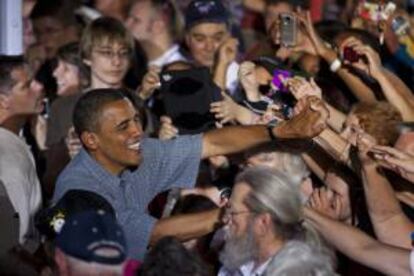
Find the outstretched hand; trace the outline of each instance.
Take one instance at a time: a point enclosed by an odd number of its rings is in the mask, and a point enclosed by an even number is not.
[[[138,90],[138,96],[145,100],[151,97],[155,90],[160,87],[161,84],[159,75],[162,69],[156,66],[150,66],[147,72],[144,76],[143,78],[141,87]]]
[[[376,146],[371,149],[374,157],[381,166],[388,168],[397,172],[402,176],[414,183],[414,156],[410,154],[406,153],[395,148],[383,146]]]
[[[310,96],[314,96],[320,99],[322,99],[322,92],[320,88],[315,82],[313,78],[309,81],[302,77],[295,77],[290,79],[289,79],[287,83],[294,97],[298,100],[299,100],[304,97]]]
[[[214,114],[216,119],[219,120],[219,124],[223,124],[236,120],[239,109],[239,106],[230,96],[223,92],[222,94],[223,100],[218,102],[215,102],[210,105],[210,111]]]
[[[178,129],[174,126],[171,118],[167,116],[163,116],[160,118],[161,126],[158,135],[159,139],[162,140],[169,140],[177,136],[178,134]]]
[[[281,122],[273,128],[273,133],[274,131],[276,137],[283,139],[303,139],[312,138],[316,136],[325,129],[327,124],[327,120],[329,116],[329,112],[325,105],[323,104],[321,100],[314,96],[311,96],[300,99],[295,107],[295,114],[290,120]]]

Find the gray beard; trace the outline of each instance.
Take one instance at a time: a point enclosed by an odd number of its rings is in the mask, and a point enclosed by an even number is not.
[[[249,224],[248,228],[245,234],[239,237],[232,237],[228,236],[226,240],[225,245],[223,249],[219,255],[219,259],[225,268],[231,271],[235,271],[244,264],[250,261],[254,260],[256,249],[256,245],[254,236],[251,224]]]

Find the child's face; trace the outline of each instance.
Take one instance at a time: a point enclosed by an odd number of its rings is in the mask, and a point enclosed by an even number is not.
[[[112,43],[104,42],[92,47],[89,59],[85,60],[85,63],[91,68],[91,78],[92,88],[107,88],[111,87],[114,88],[122,86],[122,82],[129,68],[130,64],[131,49],[126,45],[115,42]]]

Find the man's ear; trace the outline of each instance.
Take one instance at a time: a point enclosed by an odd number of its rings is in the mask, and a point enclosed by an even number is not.
[[[0,94],[0,108],[6,110],[10,108],[10,100],[9,96],[2,94]]]
[[[264,213],[257,216],[256,217],[256,229],[257,233],[261,236],[265,236],[272,228],[272,219],[269,213]]]
[[[92,132],[85,131],[81,133],[80,139],[84,146],[88,149],[93,150],[97,149],[97,148],[99,144],[99,139],[96,134]]]

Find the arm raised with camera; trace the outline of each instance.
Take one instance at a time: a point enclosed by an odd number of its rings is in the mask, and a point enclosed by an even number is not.
[[[313,26],[309,12],[305,14],[298,14],[299,22],[305,27],[300,33],[304,38],[298,41],[303,41],[301,46],[300,43],[296,48],[297,52],[298,50],[319,56],[331,65],[331,70],[337,73],[338,75],[355,95],[359,101],[366,102],[372,102],[376,101],[375,95],[373,92],[359,77],[352,73],[346,68],[342,66],[337,52],[326,44],[319,36]],[[336,63],[336,66],[332,66]]]
[[[387,100],[400,111],[404,121],[414,121],[414,97],[411,91],[395,75],[385,69],[382,65],[379,54],[373,50],[370,46],[364,44],[353,36],[344,41],[343,46],[351,48],[360,56],[364,58],[364,60],[361,59],[357,62],[350,64],[353,66],[365,72],[376,80],[380,85]]]

